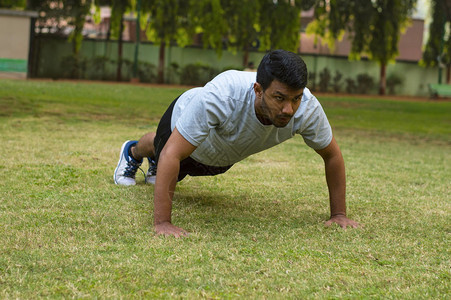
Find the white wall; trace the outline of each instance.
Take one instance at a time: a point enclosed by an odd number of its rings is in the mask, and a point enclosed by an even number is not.
[[[29,52],[30,30],[30,26],[31,18],[38,15],[35,13],[31,12],[8,10],[0,9],[0,77],[26,78],[27,74],[27,65]]]

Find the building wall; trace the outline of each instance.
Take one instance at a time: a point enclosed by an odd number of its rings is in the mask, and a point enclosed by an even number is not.
[[[309,71],[317,74],[317,84],[319,75],[326,67],[333,77],[338,70],[342,75],[343,92],[346,78],[355,80],[358,74],[366,74],[371,76],[375,83],[375,87],[367,93],[376,95],[380,69],[378,63],[363,59],[359,61],[349,61],[347,57],[314,55],[310,54],[301,54],[307,65]],[[165,63],[166,69],[171,63],[175,63],[181,67],[194,63],[200,63],[211,66],[219,71],[229,68],[240,68],[242,64],[242,53],[232,53],[225,50],[220,58],[212,49],[167,47],[165,55]],[[437,82],[438,68],[424,68],[419,66],[417,62],[398,61],[387,66],[387,77],[397,76],[403,80],[402,84],[396,88],[396,95],[429,96],[428,84]],[[38,48],[36,77],[47,78],[61,78],[67,67],[64,63],[64,57],[71,56],[71,45],[64,39],[42,38],[37,40],[39,45],[34,48]],[[81,56],[87,59],[88,68],[92,66],[92,59],[96,57],[106,57],[111,60],[117,60],[117,43],[113,41],[107,43],[103,41],[85,40],[82,45]],[[158,65],[159,46],[148,43],[144,43],[139,46],[139,61]],[[130,62],[133,62],[135,44],[127,42],[123,46],[123,57]],[[264,53],[260,52],[251,52],[248,59],[258,65]],[[115,67],[110,65],[107,71],[111,73],[106,79],[115,80]],[[182,84],[184,82],[171,82]]]
[[[399,61],[401,60],[418,62],[422,57],[422,49],[424,25],[424,20],[413,19],[402,33],[401,33],[398,45],[398,50],[399,54],[395,59]],[[347,57],[349,55],[351,48],[351,44],[348,33],[344,34],[342,39],[335,42],[335,49],[331,49],[323,42],[321,42],[321,38],[316,38],[312,35],[302,32],[300,35],[300,43],[299,52],[302,54],[309,54],[330,55]],[[304,22],[308,22],[308,18],[307,20]]]
[[[0,10],[0,76],[5,77],[10,77],[25,78],[27,75],[27,70],[29,50],[30,30],[30,18],[34,16],[34,14],[29,12],[24,12],[5,10]]]

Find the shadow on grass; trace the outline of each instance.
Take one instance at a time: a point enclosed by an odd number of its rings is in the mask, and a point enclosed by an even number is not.
[[[313,210],[303,206],[303,201],[278,201],[262,199],[257,199],[256,195],[249,195],[245,193],[231,193],[230,195],[220,192],[208,191],[203,193],[189,192],[187,193],[179,192],[175,195],[173,203],[173,218],[174,224],[178,224],[189,231],[204,232],[216,236],[228,236],[232,233],[252,236],[257,232],[285,232],[313,226],[315,227],[322,223],[326,217],[322,212]]]

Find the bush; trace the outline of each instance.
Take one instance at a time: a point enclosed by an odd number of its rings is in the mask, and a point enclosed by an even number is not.
[[[138,62],[138,76],[140,81],[143,82],[149,83],[153,83],[157,81],[156,69],[156,65],[146,62],[141,62]]]
[[[328,68],[324,68],[323,71],[320,72],[319,77],[320,77],[319,82],[319,90],[322,92],[328,92],[329,87],[331,78],[331,74]]]
[[[374,81],[372,77],[370,75],[366,74],[360,74],[358,75],[357,76],[357,93],[362,94],[366,94],[370,93],[374,86]]]
[[[389,94],[394,94],[396,93],[395,90],[398,85],[402,85],[404,80],[403,79],[402,77],[396,74],[392,73],[387,77],[386,81],[386,85]]]
[[[219,73],[217,70],[207,65],[200,63],[196,63],[194,64],[189,64],[183,67],[180,75],[182,84],[203,86],[215,76]]]
[[[133,61],[124,58],[122,59],[121,70],[121,80],[119,81],[130,81],[131,78],[133,74]],[[117,79],[117,69],[118,61],[116,60],[111,60],[112,69],[112,73],[111,74],[112,78],[111,79],[116,81]],[[108,75],[104,76],[107,77]]]
[[[231,66],[227,66],[223,68],[222,68],[221,72],[227,71],[230,70],[236,70],[243,71],[244,69],[243,67]]]
[[[111,62],[111,61],[108,57],[104,56],[98,56],[93,58],[92,58],[88,64],[88,73],[87,77],[88,79],[99,80],[105,80],[108,78],[107,73],[108,66]]]
[[[122,60],[121,71],[121,81],[130,81],[130,80],[133,76],[133,61],[126,59],[123,58]]]
[[[175,84],[179,84],[180,82],[180,74],[181,72],[180,67],[177,63],[173,62],[166,68],[166,73],[167,83]]]
[[[308,88],[312,91],[316,91],[316,73],[314,72],[309,72],[308,83]]]
[[[334,92],[337,93],[341,91],[341,80],[343,76],[339,71],[335,71],[335,76],[333,77],[332,86]]]
[[[351,78],[348,78],[345,80],[346,84],[346,88],[345,88],[347,93],[351,94],[356,92],[357,88],[355,80]]]
[[[87,59],[81,56],[70,54],[72,55],[65,56],[61,59],[62,75],[63,78],[80,79],[84,78],[87,64]]]

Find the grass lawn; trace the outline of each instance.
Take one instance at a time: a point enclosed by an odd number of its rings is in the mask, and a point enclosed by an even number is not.
[[[325,97],[320,99],[330,120],[346,161],[348,185],[348,216],[366,226],[361,229],[326,228],[323,224],[329,215],[328,197],[321,158],[298,137],[268,151],[255,155],[236,165],[224,175],[207,178],[188,178],[180,183],[176,191],[173,213],[173,222],[191,232],[190,237],[182,239],[155,237],[152,226],[153,214],[153,186],[146,186],[139,174],[137,187],[115,187],[112,177],[122,143],[154,129],[167,106],[183,89],[111,84],[0,80],[0,268],[0,298],[174,298],[329,299],[333,298],[450,299],[450,220],[451,102],[416,102],[350,97]]]

